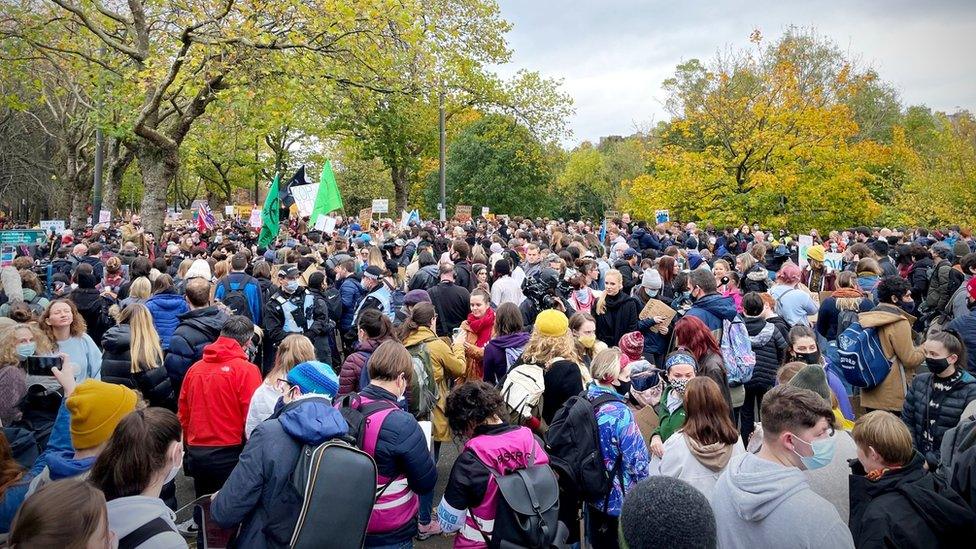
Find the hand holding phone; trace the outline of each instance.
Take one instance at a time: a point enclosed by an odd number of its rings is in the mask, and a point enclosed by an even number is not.
[[[27,373],[30,375],[54,377],[52,370],[56,368],[60,369],[63,363],[61,356],[29,356],[26,360]]]

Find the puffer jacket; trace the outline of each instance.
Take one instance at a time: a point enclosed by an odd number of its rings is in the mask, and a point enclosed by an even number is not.
[[[132,374],[130,349],[132,341],[130,324],[120,324],[109,329],[105,334],[102,341],[103,351],[101,377],[102,381],[123,385],[141,392],[148,401],[150,406],[162,407],[176,411],[176,399],[172,384],[165,368],[159,366],[142,370]],[[142,369],[146,365],[140,365]]]
[[[946,325],[946,329],[951,329],[958,332],[967,350],[967,368],[970,373],[976,375],[976,311],[974,311],[955,318]]]
[[[455,380],[463,376],[465,372],[465,362],[462,357],[457,356],[452,349],[431,330],[427,327],[420,327],[405,337],[403,342],[404,346],[409,347],[424,342],[430,357],[434,379],[438,386],[439,396],[438,402],[433,411],[431,420],[433,425],[432,435],[434,441],[445,442],[451,440],[451,433],[445,413],[447,396]]]
[[[145,304],[152,316],[154,325],[159,335],[161,345],[164,351],[169,348],[170,340],[180,322],[180,315],[189,312],[189,307],[183,296],[175,293],[162,293],[151,296]]]
[[[596,338],[611,347],[618,345],[620,339],[623,335],[638,330],[638,317],[641,307],[639,300],[622,291],[612,296],[606,296],[605,309],[603,315],[597,312],[598,299],[593,306],[592,313],[596,322]]]
[[[173,385],[174,392],[179,395],[182,382],[190,366],[202,358],[204,348],[215,341],[219,336],[223,325],[229,317],[224,311],[216,306],[210,306],[187,312],[179,317],[180,322],[173,334],[169,349],[165,352],[164,365]]]
[[[343,395],[360,390],[360,376],[368,361],[374,351],[384,341],[380,340],[369,339],[364,342],[358,342],[355,352],[351,353],[342,364],[339,374],[339,388],[338,395]]]
[[[965,371],[961,371],[958,379],[953,382],[949,390],[941,394],[938,400],[938,416],[931,417],[929,403],[932,398],[933,384],[937,378],[931,373],[921,373],[915,377],[907,394],[902,412],[902,419],[911,430],[915,448],[922,453],[933,471],[940,461],[940,449],[943,437],[947,431],[957,425],[967,405],[976,399],[976,377]],[[931,440],[926,435],[926,431],[931,436]]]
[[[768,322],[760,317],[744,317],[744,323],[750,338],[751,346],[756,358],[756,363],[752,377],[744,386],[752,388],[772,388],[776,383],[776,373],[786,354],[787,342],[774,324]]]
[[[884,355],[893,363],[890,372],[880,384],[872,389],[862,390],[861,397],[861,406],[872,409],[879,409],[898,412],[902,411],[908,384],[917,368],[924,361],[924,354],[921,348],[914,346],[911,327],[916,319],[893,304],[881,304],[873,310],[859,314],[860,324],[866,328],[876,327]]]
[[[754,292],[766,292],[770,286],[770,282],[768,272],[762,264],[757,263],[747,272],[742,274],[740,287],[743,293]]]

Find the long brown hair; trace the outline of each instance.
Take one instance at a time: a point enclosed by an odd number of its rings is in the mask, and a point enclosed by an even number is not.
[[[99,489],[84,480],[66,479],[45,484],[25,501],[13,519],[7,544],[18,549],[56,547],[67,549],[85,549],[100,526],[107,531],[107,513],[105,496]]]
[[[691,379],[688,383],[684,399],[684,406],[686,417],[682,430],[685,435],[704,445],[720,442],[724,444],[735,444],[739,438],[738,432],[730,417],[730,410],[717,383],[709,377],[700,376]]]
[[[173,412],[164,408],[155,407],[131,412],[120,421],[104,449],[96,460],[89,475],[89,481],[103,491],[108,500],[141,494],[153,480],[153,474],[166,465],[167,451],[172,443],[182,441],[182,429],[179,421]]]
[[[72,322],[69,327],[69,333],[71,337],[77,337],[87,333],[87,325],[83,317],[78,310],[74,302],[69,299],[64,298],[52,300],[40,317],[39,322],[42,329],[52,342],[57,342],[53,329],[48,323],[52,308],[58,304],[65,304],[69,306],[72,314]]]
[[[513,303],[502,303],[495,312],[495,316],[493,337],[521,332],[524,331],[524,322],[523,317],[517,306]]]
[[[10,445],[4,433],[0,431],[0,498],[2,498],[8,488],[18,482],[24,476],[24,470],[14,458],[12,452]]]
[[[431,323],[436,316],[435,308],[431,303],[422,302],[414,305],[411,309],[409,315],[398,328],[398,334],[401,341],[405,340],[409,336],[421,327],[430,327]]]

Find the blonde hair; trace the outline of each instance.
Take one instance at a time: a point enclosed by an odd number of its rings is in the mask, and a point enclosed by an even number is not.
[[[621,372],[621,352],[619,348],[615,347],[603,350],[596,355],[591,362],[589,368],[589,372],[593,380],[599,383],[608,383],[618,378]]]
[[[388,271],[387,270],[386,264],[383,258],[382,252],[379,247],[375,246],[369,246],[369,251],[368,266],[375,266],[379,268],[384,272]]]
[[[138,277],[130,283],[129,292],[129,297],[136,299],[148,299],[150,296],[152,288],[152,284],[147,277]]]
[[[742,273],[743,275],[747,274],[750,269],[757,263],[756,258],[752,254],[745,252],[747,253],[742,253],[737,256],[736,257],[737,262],[741,263],[742,267]]]
[[[129,324],[131,337],[130,356],[130,373],[137,373],[141,371],[154,369],[162,365],[163,359],[163,354],[158,333],[153,325],[152,316],[147,307],[138,303],[132,303],[125,307],[119,315],[118,324]]]
[[[284,338],[278,346],[273,368],[269,372],[265,379],[273,382],[285,375],[296,365],[306,361],[315,360],[316,358],[314,346],[309,338],[301,334],[291,334]]]
[[[186,275],[193,263],[193,259],[188,258],[182,260],[178,268],[177,273],[177,277],[181,279],[185,279]]]
[[[595,307],[595,314],[601,315],[606,313],[606,292],[604,291],[597,300]],[[611,269],[605,274],[605,280],[610,278],[612,276],[617,279],[618,283],[622,284],[622,275],[619,270]],[[620,291],[623,291],[622,287]]]
[[[17,331],[22,330],[26,330],[30,331],[36,344],[36,349],[35,354],[40,355],[47,355],[53,353],[54,346],[50,338],[44,333],[36,322],[17,324],[8,326],[0,330],[0,367],[15,365],[20,364],[20,358],[17,354],[16,347]]]
[[[875,410],[857,419],[851,434],[857,446],[864,450],[870,447],[874,449],[888,465],[901,466],[911,461],[913,454],[912,437],[908,428],[902,420],[887,411]]]
[[[569,360],[578,364],[581,358],[577,355],[575,339],[569,329],[564,335],[556,337],[543,335],[538,331],[538,327],[535,327],[524,349],[522,356],[524,362],[541,365],[547,368],[554,358],[560,358]]]

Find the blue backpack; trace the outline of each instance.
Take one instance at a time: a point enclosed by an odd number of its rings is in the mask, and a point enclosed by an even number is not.
[[[858,322],[853,322],[838,336],[837,340],[840,370],[847,382],[854,386],[867,389],[875,388],[886,378],[891,369],[891,363],[883,352],[878,333],[875,328],[865,328]]]

